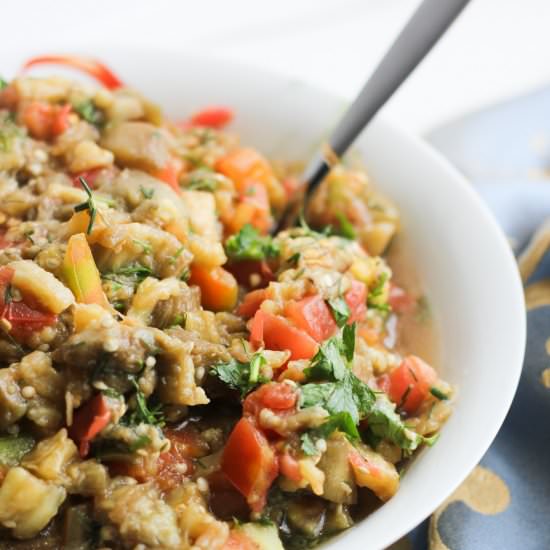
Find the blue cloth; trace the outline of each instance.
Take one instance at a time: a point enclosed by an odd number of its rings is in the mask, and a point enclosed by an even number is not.
[[[541,373],[550,366],[550,343],[550,304],[527,310],[527,350],[519,388],[510,411],[497,437],[477,468],[479,476],[470,478],[459,492],[406,538],[415,550],[471,550],[500,549],[543,550],[550,549],[550,390],[542,382]],[[438,129],[428,136],[428,140],[466,175],[487,203],[510,239],[516,253],[521,251],[532,234],[545,219],[550,218],[550,89],[546,88],[531,94],[473,114]],[[550,277],[550,251],[543,258],[527,285]],[[486,499],[477,507],[471,503],[482,497]],[[504,494],[509,494],[509,502],[502,498]]]

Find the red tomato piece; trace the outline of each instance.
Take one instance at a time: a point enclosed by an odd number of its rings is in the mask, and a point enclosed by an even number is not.
[[[228,439],[222,455],[221,468],[229,480],[246,499],[252,511],[259,512],[264,508],[268,491],[278,473],[278,463],[275,455],[264,435],[246,418],[241,418],[232,431]]]
[[[163,491],[167,491],[181,484],[192,472],[193,463],[192,458],[202,456],[200,449],[195,449],[192,434],[179,433],[172,430],[165,430],[164,434],[170,440],[171,444],[170,449],[159,456],[157,466],[156,482]],[[186,465],[183,469],[181,465]]]
[[[234,117],[234,113],[231,109],[224,107],[209,107],[193,115],[187,124],[192,127],[197,126],[210,127],[208,128],[220,129],[224,127],[232,121]]]
[[[250,416],[256,417],[262,409],[267,408],[277,411],[287,411],[295,408],[297,400],[297,393],[293,387],[286,383],[270,382],[261,386],[256,390],[249,394],[244,401],[243,406],[243,415],[247,417]]]
[[[69,116],[72,107],[69,103],[58,108],[56,112],[55,111],[52,118],[51,127],[51,134],[55,137],[60,135],[66,131],[69,127]]]
[[[63,65],[72,67],[82,71],[93,77],[101,83],[107,88],[113,90],[123,86],[122,81],[106,66],[98,61],[93,59],[70,55],[44,55],[34,57],[25,62],[22,68],[22,72],[33,66],[47,64]]]
[[[366,302],[367,298],[367,288],[365,284],[356,280],[352,280],[350,289],[345,293],[344,298],[350,310],[350,317],[348,321],[348,324],[355,322],[364,320],[367,312]]]
[[[316,342],[321,342],[330,337],[336,332],[337,327],[330,310],[326,303],[320,295],[313,295],[305,298],[299,301],[292,301],[286,304],[284,311],[285,316],[293,322],[296,326],[309,334]]]
[[[73,186],[78,188],[82,188],[82,185],[80,181],[80,177],[84,178],[86,182],[91,189],[95,189],[94,188],[95,181],[102,169],[100,168],[95,169],[87,170],[79,172],[73,175],[72,182]]]
[[[302,478],[300,471],[299,465],[296,459],[292,457],[289,453],[285,453],[279,456],[279,465],[280,473],[289,479],[295,482],[300,482]]]
[[[101,394],[97,395],[85,403],[85,404],[75,411],[72,425],[70,426],[69,431],[70,437],[79,443],[79,450],[81,457],[85,457],[89,451],[90,443],[108,424],[111,418],[111,412],[107,405],[105,397]]]
[[[419,407],[429,394],[430,389],[437,379],[434,369],[418,357],[412,355],[405,358],[399,366],[391,372],[389,376],[390,380],[389,395],[390,399],[395,403],[403,410],[409,414],[413,414]]]
[[[179,179],[179,175],[181,171],[182,167],[182,163],[177,159],[172,159],[163,169],[151,175],[157,178],[168,184],[176,193],[180,194]]]
[[[253,317],[263,301],[268,298],[269,291],[266,289],[257,289],[246,294],[242,302],[237,309],[237,314],[241,315],[246,318]]]
[[[318,343],[306,333],[291,325],[287,320],[282,317],[258,310],[250,323],[250,340],[252,344],[258,347],[263,344],[268,350],[288,350],[291,354],[291,359],[309,359],[317,353],[318,347]]]
[[[412,311],[416,304],[416,300],[402,288],[392,283],[390,286],[388,301],[391,308],[393,312],[401,314]]]

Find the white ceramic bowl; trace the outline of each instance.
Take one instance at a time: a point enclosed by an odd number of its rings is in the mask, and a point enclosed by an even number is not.
[[[328,543],[325,547],[368,550],[384,548],[408,532],[429,515],[460,483],[480,460],[502,424],[515,392],[521,369],[525,343],[525,314],[522,288],[513,256],[506,240],[488,211],[466,181],[428,145],[378,117],[356,144],[369,173],[383,191],[395,200],[401,211],[404,231],[416,257],[416,263],[440,327],[444,357],[443,376],[459,389],[452,417],[444,427],[439,442],[415,461],[403,480],[398,494],[364,521]],[[345,102],[327,93],[280,76],[218,60],[182,56],[174,52],[106,51],[96,49],[85,52],[105,61],[127,82],[160,103],[169,115],[181,118],[210,103],[232,106],[238,115],[233,128],[241,134],[243,142],[254,145],[271,157],[306,160],[344,110]],[[10,78],[29,53],[53,53],[49,52],[5,52],[0,55],[0,71]]]

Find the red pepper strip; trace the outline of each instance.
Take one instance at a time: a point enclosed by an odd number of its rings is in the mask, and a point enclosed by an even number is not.
[[[34,57],[25,62],[21,70],[22,73],[31,67],[39,65],[50,64],[64,65],[75,68],[91,76],[104,85],[107,89],[114,90],[124,86],[123,82],[106,66],[100,62],[94,59],[70,55],[44,55]]]
[[[202,126],[216,129],[220,129],[224,127],[232,121],[234,117],[234,113],[231,109],[224,107],[209,107],[193,115],[186,124],[191,127]]]
[[[70,437],[79,443],[79,449],[80,455],[83,459],[89,453],[90,442],[106,427],[111,418],[111,412],[107,405],[105,397],[101,394],[98,394],[81,407],[75,411],[73,422],[69,430]]]

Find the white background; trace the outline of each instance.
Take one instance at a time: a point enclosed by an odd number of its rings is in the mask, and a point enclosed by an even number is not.
[[[3,60],[10,51],[31,46],[36,52],[57,53],[68,47],[83,49],[93,55],[93,44],[119,44],[198,51],[266,67],[315,83],[351,98],[374,66],[404,22],[418,4],[417,0],[50,0],[5,0],[0,5],[1,36],[0,47]],[[550,82],[550,0],[472,0],[470,5],[432,53],[386,108],[389,115],[413,131],[422,132],[461,113],[522,91]]]

